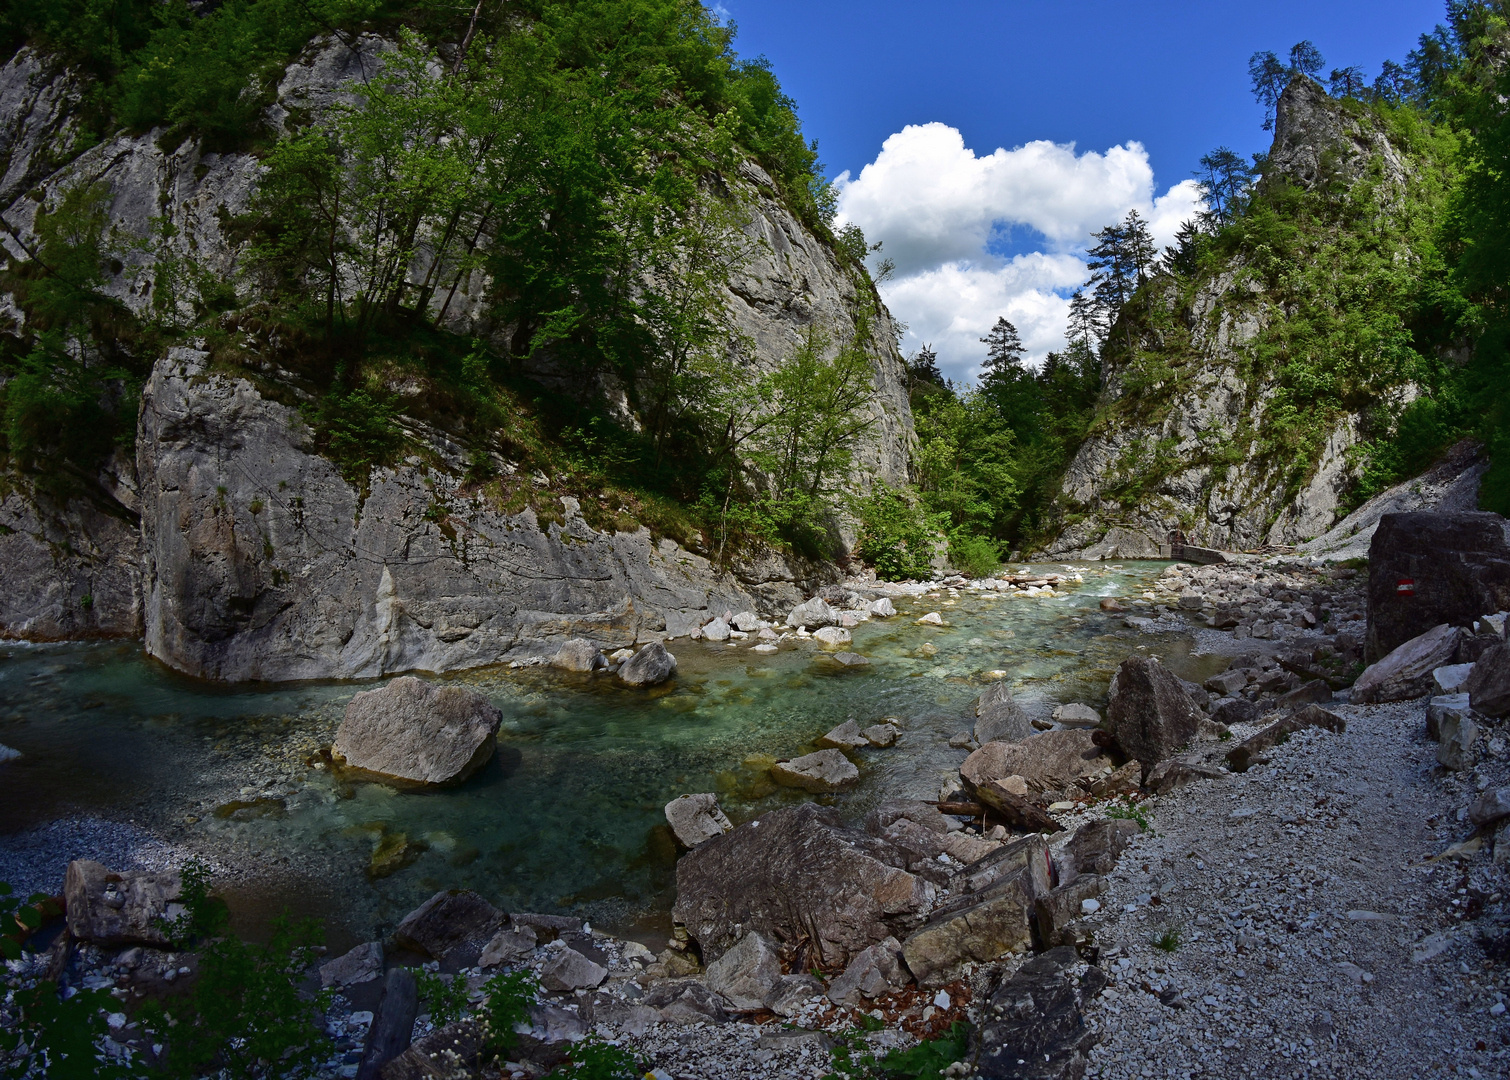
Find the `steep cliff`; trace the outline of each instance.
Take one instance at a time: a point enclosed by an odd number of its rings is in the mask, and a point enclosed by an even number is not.
[[[1055,536],[1045,547],[1056,556],[1082,551],[1092,557],[1153,557],[1176,529],[1191,543],[1226,549],[1296,544],[1326,532],[1346,511],[1365,463],[1367,441],[1382,436],[1419,390],[1417,379],[1426,364],[1411,338],[1413,268],[1420,265],[1441,205],[1445,167],[1435,135],[1418,122],[1329,97],[1316,83],[1301,77],[1288,87],[1278,104],[1274,144],[1252,205],[1242,217],[1204,241],[1198,270],[1186,276],[1163,272],[1142,288],[1107,341],[1102,397],[1090,432],[1065,473],[1056,502]]]
[[[408,669],[447,670],[548,652],[562,635],[584,635],[613,646],[681,632],[728,608],[776,611],[830,571],[790,555],[749,553],[726,570],[635,523],[589,527],[576,499],[537,475],[538,497],[523,500],[556,521],[488,496],[470,479],[477,455],[458,438],[461,424],[433,409],[397,417],[406,440],[401,458],[355,484],[319,452],[300,406],[314,400],[307,379],[279,365],[297,360],[297,346],[257,338],[255,321],[225,320],[240,359],[212,362],[207,349],[175,347],[152,363],[143,388],[136,443],[83,486],[52,494],[13,469],[0,506],[0,562],[11,586],[0,605],[0,635],[40,639],[144,633],[149,652],[179,670],[218,679],[356,677]],[[97,186],[119,255],[100,291],[141,314],[153,303],[147,261],[178,257],[235,290],[235,308],[255,307],[255,284],[240,270],[246,242],[234,227],[250,207],[265,167],[252,153],[213,153],[195,138],[168,140],[165,130],[119,134],[86,147],[79,137],[80,80],[25,48],[0,71],[0,208],[11,265],[22,266],[36,254],[38,213],[54,209],[65,191]],[[752,160],[723,180],[743,215],[744,254],[722,287],[737,360],[759,373],[779,369],[815,328],[833,345],[851,340],[869,310],[870,430],[855,452],[851,485],[905,481],[913,428],[890,316],[874,304],[873,286],[788,208],[771,176]],[[390,43],[366,34],[351,41],[320,39],[286,69],[266,118],[275,133],[294,116],[305,122],[380,74]],[[445,331],[485,339],[505,332],[485,312],[486,279],[474,274],[446,316]],[[8,293],[0,306],[13,334],[28,331],[22,306]],[[524,372],[548,385],[574,376],[545,364]],[[524,481],[518,463],[493,453],[492,470]],[[401,378],[393,390],[401,404],[424,393]]]

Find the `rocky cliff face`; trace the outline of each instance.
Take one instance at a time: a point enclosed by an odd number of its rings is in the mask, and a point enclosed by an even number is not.
[[[40,639],[143,633],[150,653],[179,670],[219,680],[367,677],[404,669],[447,670],[551,652],[561,636],[585,636],[615,646],[680,632],[727,608],[772,611],[796,601],[816,570],[771,557],[725,573],[669,540],[653,541],[648,532],[605,534],[589,528],[572,499],[562,499],[564,521],[542,525],[530,511],[512,515],[462,491],[466,452],[440,431],[413,424],[409,433],[426,454],[374,474],[365,498],[314,450],[296,409],[268,398],[245,379],[211,370],[196,349],[177,349],[158,361],[143,392],[137,449],[102,476],[99,495],[55,504],[14,477],[0,502],[0,564],[10,584],[0,604],[0,635]],[[111,223],[121,236],[146,237],[159,217],[174,227],[169,246],[224,280],[233,280],[239,251],[225,224],[247,209],[261,170],[250,155],[209,153],[194,139],[166,147],[161,131],[113,137],[78,153],[78,84],[69,72],[24,49],[0,71],[0,206],[9,256],[26,259],[38,208],[79,183],[104,186]],[[837,342],[852,337],[867,281],[859,280],[783,206],[769,177],[751,162],[730,182],[747,208],[750,257],[728,283],[729,318],[752,349],[745,360],[765,371],[781,364],[813,324]],[[912,428],[901,361],[884,307],[872,341],[874,434],[857,456],[856,484],[905,481]],[[388,44],[368,35],[353,43],[317,42],[285,74],[269,122],[326,107],[379,70]],[[148,256],[123,250],[120,269],[105,290],[139,311],[149,300],[132,264]],[[452,309],[450,330],[489,335],[480,303]],[[0,297],[0,317],[23,326],[24,316],[9,295]]]
[[[1296,458],[1264,449],[1262,435],[1276,397],[1278,372],[1255,357],[1255,344],[1266,328],[1292,317],[1285,302],[1270,294],[1254,269],[1235,259],[1221,272],[1204,279],[1187,299],[1169,279],[1156,280],[1138,352],[1162,367],[1151,393],[1145,373],[1137,393],[1128,388],[1134,374],[1126,357],[1109,360],[1097,424],[1068,467],[1057,501],[1059,533],[1046,547],[1050,554],[1109,558],[1156,557],[1173,530],[1181,530],[1190,544],[1238,550],[1299,543],[1326,532],[1340,518],[1361,464],[1349,451],[1359,443],[1369,406],[1401,407],[1416,395],[1408,382],[1385,387],[1366,403],[1330,413],[1325,432],[1296,477]],[[1399,204],[1412,177],[1412,164],[1388,138],[1306,78],[1294,81],[1279,101],[1269,176],[1309,191],[1322,184],[1347,186],[1367,176],[1384,213]]]

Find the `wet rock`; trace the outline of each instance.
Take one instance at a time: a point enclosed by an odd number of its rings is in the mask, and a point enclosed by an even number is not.
[[[893,617],[897,614],[895,607],[889,598],[883,597],[872,602],[867,609],[872,615],[883,618]]]
[[[791,609],[786,621],[788,626],[794,628],[805,627],[811,630],[838,625],[840,613],[821,597],[815,597]]]
[[[1445,768],[1456,771],[1463,771],[1473,767],[1476,760],[1475,747],[1480,731],[1477,725],[1465,716],[1454,714],[1444,718],[1440,725],[1439,743],[1436,752],[1436,760]]]
[[[1351,688],[1350,700],[1355,703],[1377,703],[1417,698],[1431,693],[1435,685],[1432,674],[1435,669],[1451,662],[1465,633],[1461,628],[1443,623],[1400,645],[1364,671]]]
[[[899,729],[892,723],[883,723],[868,727],[861,733],[866,743],[873,747],[880,748],[887,748],[895,745],[899,735]]]
[[[478,960],[478,966],[484,968],[516,963],[528,957],[537,947],[538,939],[534,929],[527,925],[514,925],[498,931],[484,946]]]
[[[816,631],[813,635],[814,640],[827,647],[836,648],[851,643],[851,635],[849,631],[839,626],[826,626]]]
[[[469,890],[441,890],[402,920],[394,932],[394,938],[399,944],[425,953],[435,960],[444,961],[453,951],[469,946],[481,947],[490,940],[505,922],[506,916],[476,893]]]
[[[649,987],[642,1000],[644,1005],[658,1010],[663,1020],[679,1024],[689,1024],[711,1022],[719,1023],[727,1021],[731,1003],[699,981],[690,979],[664,981]]]
[[[1015,742],[1028,738],[1033,732],[1028,716],[1012,696],[1006,683],[997,683],[980,695],[975,706],[976,721],[974,727],[975,738],[982,745],[992,742]]]
[[[944,621],[940,613],[936,612],[930,612],[915,620],[916,624],[925,625],[943,626]]]
[[[1094,966],[1077,976],[1078,957],[1071,947],[1057,947],[1029,961],[995,990],[982,1012],[982,1023],[972,1036],[977,1074],[985,1080],[1077,1080],[1085,1073],[1088,1052],[1096,1038],[1085,1022],[1086,1005],[1105,987],[1106,977]]]
[[[1085,704],[1071,703],[1058,706],[1053,710],[1052,720],[1066,727],[1096,728],[1100,726],[1103,717],[1093,708]]]
[[[783,971],[781,959],[773,943],[759,933],[751,932],[716,960],[708,963],[705,979],[709,988],[725,997],[735,1008],[748,1010],[764,1008],[766,999],[776,990]]]
[[[1479,796],[1469,808],[1469,818],[1476,827],[1483,828],[1510,816],[1510,787],[1502,787],[1485,792]]]
[[[902,961],[901,945],[895,937],[888,937],[855,955],[843,972],[828,988],[827,997],[839,1004],[861,1005],[864,999],[874,999],[901,988],[912,980]]]
[[[1193,738],[1204,715],[1191,699],[1178,679],[1153,658],[1135,655],[1121,664],[1111,684],[1106,725],[1127,755],[1150,767],[1172,756]]]
[[[848,651],[842,651],[832,656],[833,660],[846,668],[857,669],[870,666],[871,661],[862,655]]]
[[[590,672],[606,664],[598,647],[590,641],[580,638],[575,638],[564,642],[551,661],[551,666],[563,670],[577,672]]]
[[[723,642],[729,640],[731,635],[731,628],[728,622],[721,618],[715,618],[701,628],[703,639],[713,642]]]
[[[366,876],[372,882],[391,875],[412,864],[429,848],[424,840],[412,840],[406,832],[386,832],[378,840],[370,854]]]
[[[672,914],[698,942],[706,960],[716,960],[747,933],[756,932],[791,949],[803,943],[814,952],[810,962],[831,968],[845,966],[853,954],[916,923],[936,895],[935,886],[903,869],[904,857],[887,841],[842,827],[837,810],[809,803],[775,810],[685,854],[676,866],[677,900]]]
[[[818,979],[808,974],[782,975],[766,1002],[766,1006],[778,1016],[789,1017],[796,1015],[812,1000],[823,996],[825,992],[824,984]]]
[[[390,681],[380,689],[356,693],[348,705],[332,746],[332,756],[351,768],[382,777],[426,786],[454,783],[464,780],[491,758],[503,714],[479,694],[458,685],[439,686],[407,675]]]
[[[373,981],[382,976],[384,967],[384,952],[380,942],[369,942],[357,946],[342,956],[322,964],[319,969],[321,987],[357,985]]]
[[[667,820],[678,842],[689,849],[731,830],[733,826],[719,806],[715,795],[710,793],[685,794],[667,804],[664,809]]]
[[[179,917],[184,909],[178,902],[181,886],[177,873],[112,872],[101,864],[87,860],[75,860],[69,864],[65,875],[64,892],[68,931],[75,940],[107,946],[142,944],[164,946],[170,943],[161,922]]]
[[[512,913],[508,916],[509,924],[515,927],[529,927],[541,943],[556,940],[563,935],[567,936],[584,933],[584,924],[582,919],[568,916],[551,915],[535,913]]]
[[[735,629],[745,633],[755,633],[762,629],[762,622],[757,615],[749,611],[743,611],[734,615],[730,625]]]
[[[1120,855],[1141,830],[1141,826],[1133,819],[1108,819],[1081,826],[1066,845],[1065,850],[1073,859],[1077,874],[1108,875],[1114,868]]]
[[[866,740],[855,720],[847,720],[842,724],[832,729],[817,740],[818,745],[825,748],[844,749],[852,749],[865,744]]]
[[[617,676],[621,681],[631,686],[649,686],[658,685],[668,680],[675,673],[677,665],[676,658],[659,642],[651,642],[643,647],[619,668]]]
[[[1486,650],[1475,664],[1463,687],[1469,695],[1472,708],[1483,715],[1496,718],[1510,715],[1510,644],[1498,643]]]
[[[815,793],[838,791],[854,785],[859,779],[859,769],[837,749],[827,749],[775,764],[771,769],[772,778],[779,784]]]
[[[547,990],[560,993],[597,987],[608,977],[607,968],[591,960],[574,949],[557,945],[558,952],[543,964],[540,971],[540,984]]]
[[[1437,625],[1468,627],[1482,614],[1510,608],[1510,548],[1505,541],[1504,520],[1495,514],[1420,512],[1382,515],[1369,548],[1367,661],[1377,661]]]
[[[1338,715],[1314,705],[1290,713],[1271,724],[1227,752],[1226,759],[1233,772],[1245,772],[1256,756],[1277,745],[1296,732],[1309,728],[1319,728],[1338,734],[1345,732],[1346,722]]]
[[[974,788],[988,781],[1015,775],[1023,777],[1034,790],[1062,790],[1083,779],[1097,775],[1111,766],[1112,760],[1103,748],[1097,745],[1092,731],[1081,729],[1068,729],[1032,734],[1016,743],[994,742],[986,743],[972,753],[960,767],[960,775],[968,787]]]
[[[1194,756],[1173,758],[1159,763],[1150,771],[1143,785],[1156,794],[1166,794],[1198,780],[1220,778],[1223,774],[1220,768],[1207,764]]]

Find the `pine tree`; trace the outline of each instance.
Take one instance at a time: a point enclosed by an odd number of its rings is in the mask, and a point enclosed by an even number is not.
[[[1254,173],[1252,166],[1239,155],[1226,146],[1221,146],[1198,159],[1201,169],[1193,174],[1200,184],[1202,195],[1207,205],[1206,217],[1216,225],[1226,224],[1236,216],[1248,195]]]
[[[946,381],[937,363],[937,355],[930,343],[923,345],[906,363],[909,391],[924,384],[942,388],[946,387]]]
[[[1368,84],[1362,68],[1350,66],[1342,69],[1333,69],[1329,78],[1329,92],[1334,98],[1344,99],[1365,100],[1368,94]]]
[[[1278,100],[1289,83],[1298,76],[1315,77],[1325,64],[1322,55],[1313,43],[1307,40],[1296,44],[1289,50],[1289,64],[1282,63],[1272,51],[1265,50],[1256,52],[1250,57],[1249,72],[1255,97],[1265,108],[1264,131],[1273,130]]]
[[[1071,345],[1081,344],[1088,349],[1095,349],[1105,337],[1106,328],[1095,300],[1082,289],[1077,289],[1070,299],[1068,329],[1068,338]]]
[[[999,317],[989,334],[979,340],[988,347],[986,365],[988,376],[1012,376],[1022,368],[1025,349],[1015,326],[1004,317]]]
[[[1177,230],[1175,245],[1164,248],[1163,264],[1171,274],[1187,278],[1197,271],[1201,241],[1204,235],[1194,220],[1185,220]]]
[[[1314,44],[1308,40],[1304,40],[1291,47],[1289,55],[1289,71],[1292,78],[1297,75],[1304,75],[1314,79],[1325,65],[1322,55]]]

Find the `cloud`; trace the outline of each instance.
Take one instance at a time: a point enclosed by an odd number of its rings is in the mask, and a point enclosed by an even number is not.
[[[971,378],[984,350],[977,341],[1003,313],[1017,325],[1034,360],[1062,345],[1066,296],[1088,276],[1081,254],[1092,232],[1138,208],[1161,245],[1172,242],[1177,227],[1201,206],[1195,181],[1185,181],[1156,197],[1153,171],[1143,145],[1132,141],[1100,153],[1041,140],[977,157],[957,129],[936,122],[909,126],[887,138],[878,156],[855,177],[846,172],[835,181],[840,193],[838,224],[857,223],[871,241],[883,241],[883,254],[896,262],[897,277],[882,288],[890,308],[910,326],[907,349],[930,341],[953,376]],[[992,253],[993,241],[1024,229],[1037,236],[1039,251],[1006,259]]]

